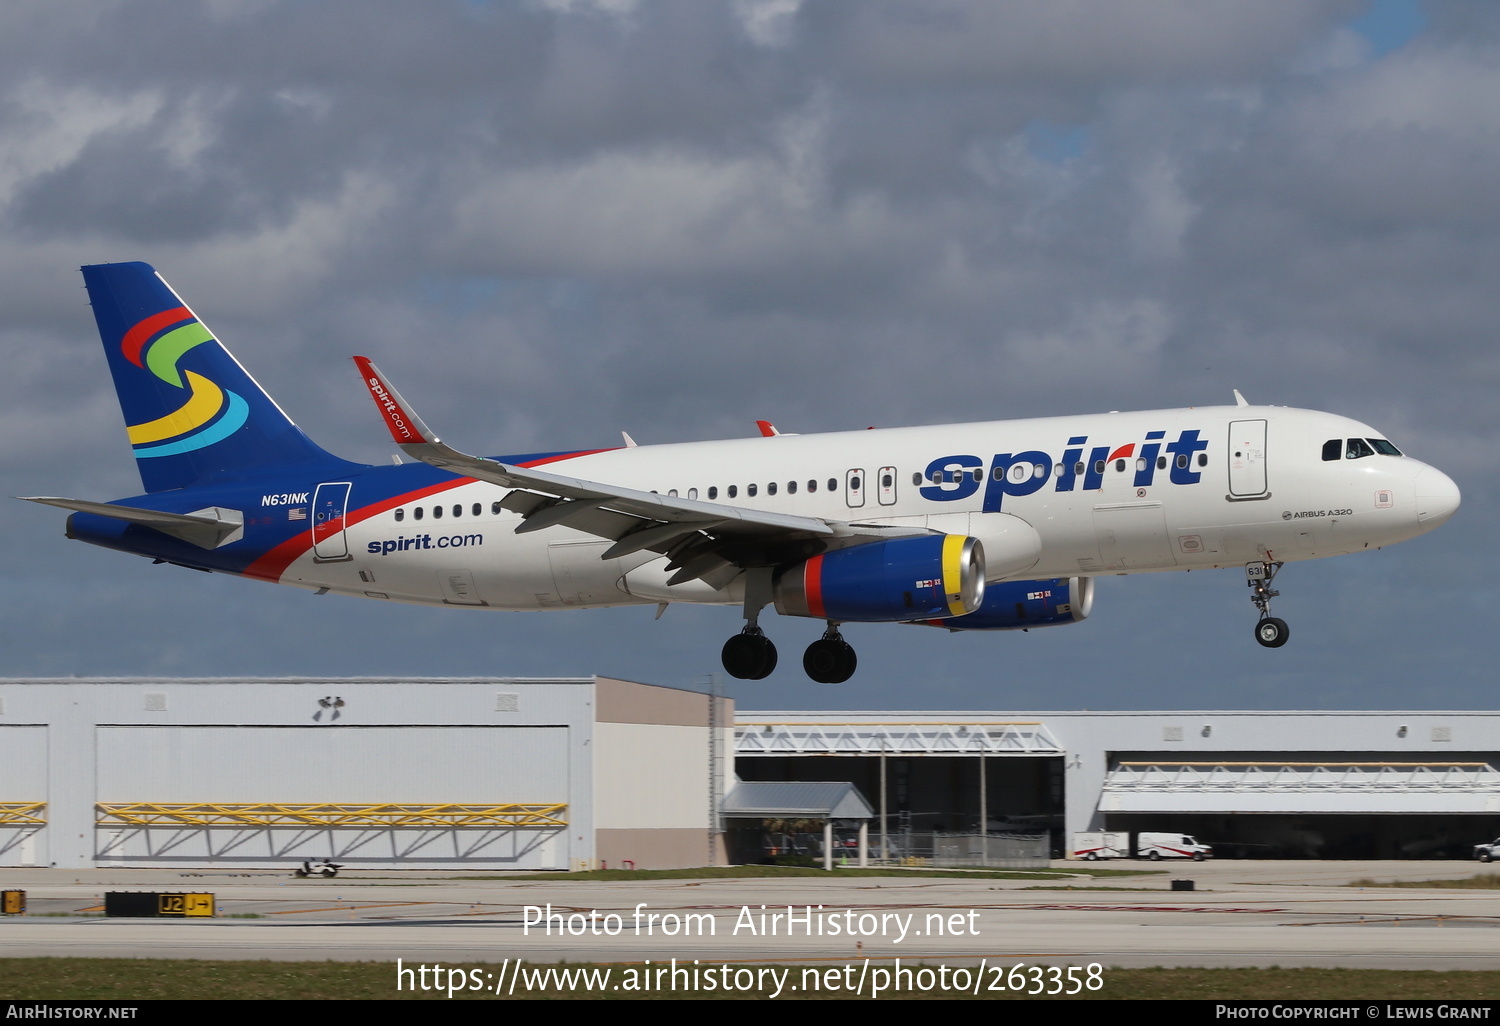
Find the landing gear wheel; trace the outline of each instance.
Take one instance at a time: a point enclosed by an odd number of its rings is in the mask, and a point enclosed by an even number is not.
[[[778,658],[775,646],[757,627],[731,637],[723,646],[721,657],[725,671],[738,679],[758,680],[767,677],[776,667]]]
[[[857,668],[857,656],[852,647],[840,637],[825,637],[809,645],[804,654],[803,665],[807,676],[817,683],[838,684],[847,681]]]
[[[1277,648],[1282,646],[1287,642],[1289,635],[1289,629],[1285,621],[1275,617],[1265,617],[1256,624],[1254,632],[1256,640],[1260,645],[1269,648]]]

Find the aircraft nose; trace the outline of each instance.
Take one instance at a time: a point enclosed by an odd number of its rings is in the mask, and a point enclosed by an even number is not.
[[[1460,505],[1461,497],[1458,487],[1447,475],[1432,467],[1425,467],[1418,474],[1414,482],[1418,520],[1425,530],[1435,528],[1450,519]]]

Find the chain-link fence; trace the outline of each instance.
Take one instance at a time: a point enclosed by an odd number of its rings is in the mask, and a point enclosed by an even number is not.
[[[1044,868],[1050,864],[1050,847],[1048,834],[951,834],[908,832],[889,835],[891,862],[910,865],[927,865],[944,868]],[[878,837],[871,837],[872,856],[880,856]]]

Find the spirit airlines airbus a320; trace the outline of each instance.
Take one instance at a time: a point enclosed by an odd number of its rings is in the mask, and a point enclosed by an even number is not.
[[[69,509],[68,537],[188,567],[379,600],[509,610],[688,602],[742,605],[746,627],[723,646],[723,667],[736,678],[760,679],[776,666],[776,649],[759,624],[763,609],[827,621],[827,632],[805,650],[804,669],[817,682],[848,680],[857,660],[838,628],[848,622],[893,622],[965,630],[1019,629],[1076,622],[1089,615],[1097,575],[1233,566],[1244,568],[1259,615],[1254,638],[1273,649],[1287,642],[1287,624],[1269,613],[1273,578],[1285,562],[1356,552],[1412,538],[1447,521],[1459,507],[1459,490],[1444,473],[1404,455],[1372,427],[1324,412],[1247,405],[1141,412],[793,436],[762,425],[762,437],[718,441],[563,452],[484,458],[467,455],[440,441],[368,359],[355,360],[396,444],[419,462],[381,467],[351,463],[328,454],[298,429],[149,265],[123,262],[82,268],[146,494],[109,503],[47,497],[32,500]]]

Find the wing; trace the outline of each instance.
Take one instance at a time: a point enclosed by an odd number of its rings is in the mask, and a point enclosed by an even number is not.
[[[463,453],[440,441],[367,358],[354,358],[396,444],[413,458],[454,473],[513,489],[501,505],[524,516],[517,534],[562,525],[615,542],[600,557],[608,559],[644,550],[671,556],[672,585],[700,577],[714,587],[722,587],[747,567],[778,565],[807,558],[829,549],[929,531],[854,524],[669,496],[518,467]]]

